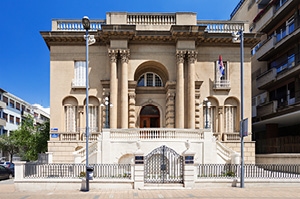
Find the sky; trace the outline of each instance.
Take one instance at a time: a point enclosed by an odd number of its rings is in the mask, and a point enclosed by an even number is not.
[[[32,104],[40,104],[46,108],[50,106],[50,53],[39,31],[51,31],[51,19],[80,19],[84,16],[88,16],[91,19],[105,19],[107,12],[115,11],[138,12],[160,12],[164,13],[185,12],[197,12],[197,20],[229,20],[232,12],[240,0],[141,0],[39,0],[0,0],[0,15],[2,20],[0,28],[0,88]]]

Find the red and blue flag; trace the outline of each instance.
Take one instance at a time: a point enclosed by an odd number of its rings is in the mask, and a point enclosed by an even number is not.
[[[218,63],[219,71],[220,79],[224,74],[225,70],[222,60],[221,55],[219,55],[219,59]]]

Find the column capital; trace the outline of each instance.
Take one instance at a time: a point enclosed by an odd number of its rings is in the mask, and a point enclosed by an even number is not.
[[[188,51],[187,52],[188,62],[190,63],[194,63],[197,59],[198,52],[197,52],[194,50],[190,50]]]
[[[108,49],[108,54],[110,58],[110,62],[115,63],[117,62],[117,58],[118,50],[116,49]]]
[[[121,60],[122,63],[128,63],[130,55],[130,49],[122,49],[118,52],[120,52]]]
[[[135,98],[136,96],[136,94],[132,92],[129,92],[128,94],[129,98]]]
[[[184,57],[186,53],[186,51],[182,51],[178,50],[176,52],[177,64],[185,62],[184,61]]]

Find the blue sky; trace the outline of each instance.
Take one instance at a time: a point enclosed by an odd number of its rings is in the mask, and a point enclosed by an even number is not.
[[[222,20],[228,20],[231,13],[240,0],[147,0],[96,0],[92,1],[88,0],[67,0],[1,0],[0,5],[1,26],[0,30],[0,55],[1,65],[0,88],[7,91],[32,104],[37,103],[49,108],[50,100],[50,96],[49,92],[50,86],[50,76],[49,71],[50,61],[49,51],[39,31],[47,31],[51,30],[51,19],[80,19],[85,15],[92,19],[105,19],[106,12],[115,11],[140,12],[178,12],[182,11],[193,12],[197,12],[197,19]]]

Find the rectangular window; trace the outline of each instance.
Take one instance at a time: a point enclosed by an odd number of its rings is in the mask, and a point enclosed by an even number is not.
[[[25,111],[26,109],[24,105],[20,106],[22,107],[21,110],[21,111]]]
[[[15,102],[14,101],[10,99],[10,101],[9,105],[11,108],[15,108]]]
[[[16,117],[16,124],[19,125],[20,123],[20,118]]]
[[[89,120],[90,132],[97,132],[98,130],[98,106],[89,106]]]
[[[10,119],[9,122],[13,124],[14,122],[14,116],[10,115]]]
[[[34,117],[37,118],[38,118],[38,113],[34,112]]]
[[[16,102],[16,109],[19,110],[20,110],[20,103]]]
[[[289,34],[291,34],[295,29],[295,21],[293,16],[292,18],[291,18],[287,21],[288,33]]]
[[[216,110],[215,112],[216,108],[215,106],[207,107],[207,116],[206,113],[206,106],[203,106],[203,119],[204,123],[203,125],[205,129],[206,125],[208,126],[206,127],[212,130],[212,132],[216,132],[215,126],[216,114],[215,116]],[[207,123],[206,121],[207,118]]]
[[[3,97],[3,102],[7,103],[5,104],[8,105],[8,98],[4,96]]]
[[[86,85],[86,61],[75,61],[74,65],[75,69],[74,74],[74,78],[72,84],[72,86],[79,87],[77,86],[81,87],[85,87]]]
[[[65,124],[66,132],[77,132],[76,126],[77,118],[77,107],[75,106],[65,106]]]
[[[236,132],[237,132],[237,107],[235,106],[226,106],[225,109],[225,132],[229,133]]]
[[[229,62],[227,61],[223,61],[223,67],[220,67],[219,61],[216,61],[215,74],[215,80],[214,87],[217,88],[228,88],[230,87],[229,72]]]
[[[4,118],[7,123],[8,121],[8,114],[7,114],[3,112],[3,120]]]

